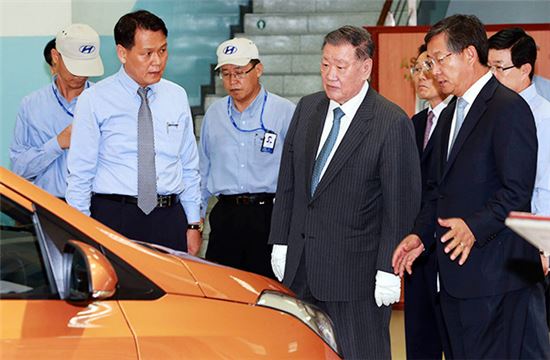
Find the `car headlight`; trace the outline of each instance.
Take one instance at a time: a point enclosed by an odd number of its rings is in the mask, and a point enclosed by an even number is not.
[[[326,313],[317,307],[313,305],[282,293],[267,290],[262,293],[257,301],[257,305],[266,307],[285,312],[297,318],[309,327],[331,347],[337,353],[339,353],[333,323]]]

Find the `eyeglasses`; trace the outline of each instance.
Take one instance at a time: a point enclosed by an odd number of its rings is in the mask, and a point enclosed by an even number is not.
[[[409,68],[411,69],[409,69],[412,76],[415,76],[420,75],[421,71],[422,72],[428,71],[427,70],[423,64],[418,65],[418,64],[416,65]]]
[[[254,62],[252,66],[249,70],[245,71],[238,71],[233,73],[225,72],[219,72],[219,78],[222,80],[226,80],[228,81],[233,77],[238,80],[242,80],[243,79],[255,68],[258,63]]]
[[[421,64],[428,71],[432,71],[437,61],[438,66],[439,65],[443,65],[445,60],[446,59],[450,56],[455,54],[451,52],[443,56],[435,58],[429,58]]]
[[[507,67],[505,67],[498,65],[494,65],[490,66],[490,71],[494,74],[498,72],[498,73],[502,73],[507,70],[514,68],[516,66],[512,65]]]

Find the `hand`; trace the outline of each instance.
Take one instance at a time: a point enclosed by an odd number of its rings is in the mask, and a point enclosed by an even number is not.
[[[438,221],[440,226],[450,228],[441,238],[441,243],[448,243],[443,251],[447,254],[451,252],[450,259],[454,261],[461,254],[459,265],[463,265],[466,261],[470,253],[475,241],[475,238],[468,226],[461,218],[455,218],[443,219],[439,218]]]
[[[548,257],[543,254],[545,253],[541,253],[540,255],[541,259],[542,268],[544,276],[547,276],[549,272],[549,261]]]
[[[73,124],[69,125],[57,135],[57,140],[59,144],[59,145],[62,149],[66,149],[70,147],[70,141],[72,130],[72,125]]]
[[[401,281],[400,277],[390,273],[378,270],[376,275],[375,290],[374,295],[377,306],[380,307],[383,305],[388,306],[399,301],[401,292]]]
[[[202,242],[202,236],[200,232],[200,231],[193,229],[188,229],[186,233],[187,239],[187,251],[190,255],[197,256],[197,255],[200,250]]]
[[[414,234],[410,234],[404,238],[394,251],[392,259],[392,266],[396,275],[403,277],[405,269],[409,274],[412,274],[412,265],[415,260],[424,250],[424,246],[421,240],[418,236]]]
[[[271,265],[274,273],[278,280],[282,281],[284,277],[285,267],[286,261],[287,245],[273,245],[273,248],[271,256]]]

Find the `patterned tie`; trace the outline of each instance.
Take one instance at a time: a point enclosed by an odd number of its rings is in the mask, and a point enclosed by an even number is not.
[[[338,108],[333,109],[334,115],[333,123],[329,134],[315,162],[313,172],[311,184],[311,195],[313,195],[321,177],[321,173],[333,148],[335,143],[338,136],[340,126],[341,118],[345,115],[339,106]]]
[[[448,157],[454,145],[454,143],[457,137],[464,120],[464,111],[468,103],[467,101],[460,97],[459,97],[457,101],[457,112],[454,130],[453,136],[451,141],[451,145],[447,156]]]
[[[424,135],[423,144],[423,151],[426,147],[430,137],[430,133],[433,125],[433,121],[435,116],[433,112],[431,110],[428,112],[426,126]]]
[[[157,203],[156,175],[155,162],[154,135],[152,117],[151,111],[148,103],[147,94],[149,88],[142,88],[140,87],[137,92],[141,99],[141,103],[138,114],[138,137],[137,141],[138,145],[138,206],[147,216],[156,207]]]

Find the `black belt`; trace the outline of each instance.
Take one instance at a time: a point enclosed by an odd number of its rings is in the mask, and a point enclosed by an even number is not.
[[[125,195],[111,194],[100,194],[94,193],[93,196],[113,201],[118,202],[129,204],[137,204],[138,200],[137,197]],[[162,208],[170,207],[179,203],[179,196],[174,194],[169,195],[157,195],[157,206],[155,207]]]
[[[275,194],[267,193],[245,193],[247,194],[224,195],[222,194],[218,196],[219,201],[232,204],[239,205],[256,205],[273,204],[273,199],[275,198]]]

